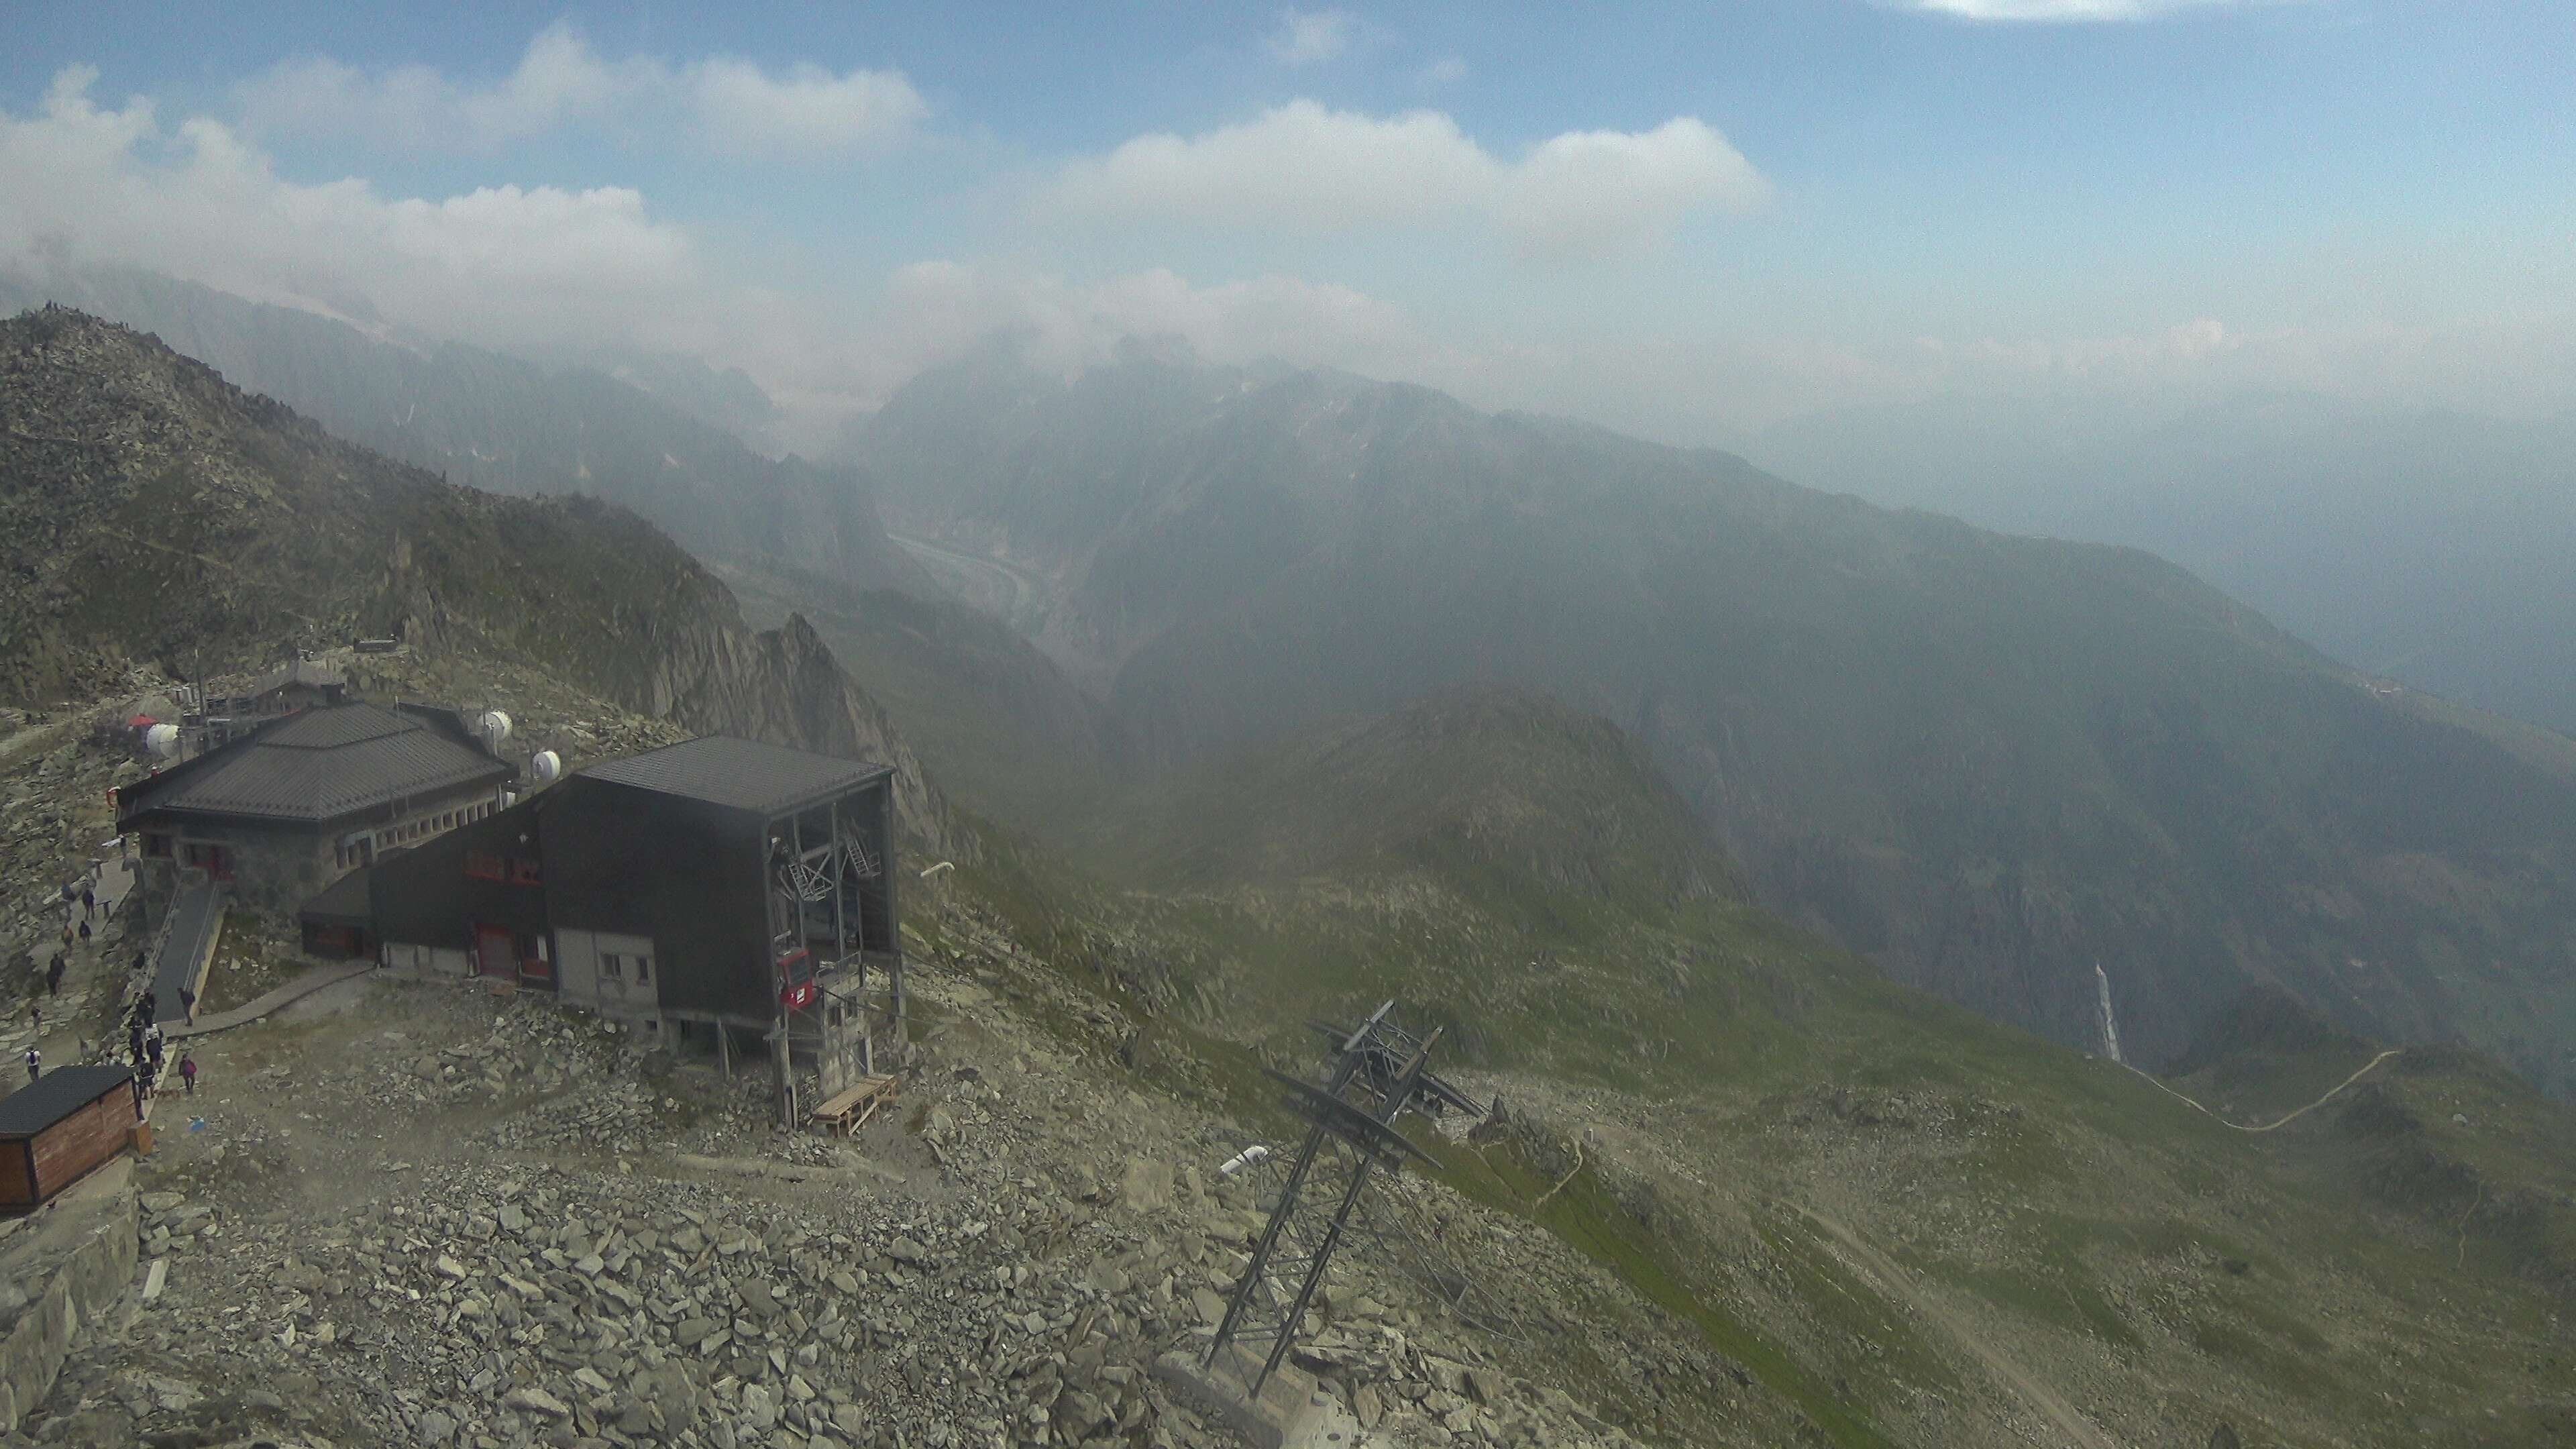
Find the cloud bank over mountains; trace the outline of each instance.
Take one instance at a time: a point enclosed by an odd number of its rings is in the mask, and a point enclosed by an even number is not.
[[[430,66],[410,65],[367,71],[321,55],[283,62],[235,87],[245,127],[258,135],[355,132],[401,148],[485,152],[570,125],[590,125],[639,137],[677,131],[687,139],[740,155],[883,149],[905,142],[928,114],[928,105],[901,71],[856,69],[837,74],[807,62],[773,73],[744,58],[715,55],[677,65],[652,57],[605,58],[570,24],[559,22],[534,37],[515,69],[489,85],[462,84]]]
[[[1765,179],[1724,137],[1695,117],[1676,117],[1648,131],[1568,131],[1540,142],[1515,161],[1500,159],[1465,133],[1451,116],[1428,109],[1380,118],[1299,99],[1249,121],[1187,137],[1165,133],[1130,139],[1105,156],[1066,165],[1043,201],[1064,214],[1118,221],[1168,221],[1228,229],[1290,228],[1329,233],[1386,228],[1438,228],[1464,224],[1495,228],[1529,251],[1550,255],[1604,255],[1665,239],[1694,213],[1749,210],[1769,194]]]
[[[683,354],[751,375],[787,416],[780,442],[814,447],[913,374],[1003,330],[1070,368],[1132,333],[1180,337],[1217,362],[1276,357],[1442,387],[1480,405],[1566,413],[1673,442],[1730,444],[1788,417],[1955,393],[2321,384],[2533,411],[2576,404],[2576,329],[2564,308],[2506,315],[2248,321],[2217,300],[2118,310],[2101,326],[2061,310],[2046,324],[1838,327],[1727,309],[1738,254],[1806,221],[1821,189],[1813,176],[1771,169],[1698,114],[1481,134],[1448,109],[1376,110],[1299,95],[1184,128],[1119,131],[1050,153],[998,148],[972,117],[936,108],[901,68],[607,53],[567,23],[539,31],[509,67],[483,77],[307,56],[269,66],[182,113],[149,96],[104,99],[95,68],[64,65],[32,104],[0,108],[0,268],[128,264],[403,334],[527,351]],[[1394,73],[1474,91],[1484,71],[1429,45],[1415,51],[1346,13],[1289,10],[1238,37],[1246,63],[1297,87],[1381,57]],[[1987,18],[2046,19],[2171,8],[2148,0],[1920,0]],[[819,210],[803,232],[768,235],[726,202],[777,199]],[[458,190],[397,184],[402,155],[437,152],[430,174],[490,178]],[[314,138],[340,138],[355,175],[313,171]],[[829,213],[831,199],[881,197],[854,222]],[[707,163],[677,180],[648,164],[674,154]],[[545,148],[558,136],[612,141],[570,153]],[[887,240],[925,213],[945,224]]]

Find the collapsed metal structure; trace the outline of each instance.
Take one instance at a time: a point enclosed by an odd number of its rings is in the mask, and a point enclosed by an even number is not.
[[[1278,1179],[1271,1213],[1202,1361],[1208,1367],[1251,1344],[1268,1344],[1257,1369],[1242,1375],[1247,1395],[1256,1398],[1292,1348],[1335,1251],[1354,1230],[1395,1248],[1435,1295],[1473,1324],[1511,1334],[1510,1317],[1446,1255],[1437,1229],[1424,1223],[1420,1201],[1408,1193],[1369,1192],[1373,1181],[1394,1179],[1405,1159],[1431,1160],[1392,1125],[1406,1109],[1435,1117],[1455,1110],[1482,1117],[1486,1108],[1426,1068],[1442,1029],[1418,1037],[1391,1022],[1391,999],[1353,1030],[1312,1022],[1333,1044],[1321,1085],[1269,1070],[1290,1092],[1289,1105],[1310,1123],[1303,1142]],[[1226,1166],[1230,1173],[1276,1164],[1278,1158],[1248,1150]]]

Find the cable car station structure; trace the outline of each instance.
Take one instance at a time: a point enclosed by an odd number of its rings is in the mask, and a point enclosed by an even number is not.
[[[773,1058],[783,1121],[866,1080],[900,1051],[906,1006],[895,881],[891,769],[732,737],[710,736],[585,767],[531,798],[377,863],[363,887],[369,928],[387,964],[433,974],[492,977],[621,1019],[673,1046],[711,1046],[730,1071],[737,1047],[761,1047]],[[820,1097],[802,1102],[809,1067]]]

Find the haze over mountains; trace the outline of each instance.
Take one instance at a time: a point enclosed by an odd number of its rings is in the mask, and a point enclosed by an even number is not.
[[[2576,734],[2576,412],[2520,419],[2271,390],[2156,404],[2093,395],[2052,404],[1956,399],[1905,407],[1830,411],[1763,431],[1751,451],[1789,478],[1895,505],[1929,508],[2007,531],[2132,544],[2176,561],[2343,661],[2436,693]]]
[[[2568,1420],[2548,1359],[2575,1262],[2567,1112],[2468,1051],[2420,1048],[2287,1133],[2232,1128],[2140,1076],[1925,998],[1754,903],[1703,816],[1636,737],[1581,705],[1512,686],[1435,690],[1367,720],[1325,722],[1251,755],[1211,755],[1143,782],[1099,717],[1034,707],[1071,689],[1029,643],[963,606],[766,566],[727,565],[768,593],[812,591],[864,646],[852,679],[802,620],[752,634],[725,584],[631,511],[596,499],[499,497],[373,455],[132,331],[52,309],[0,322],[0,529],[21,565],[0,588],[0,698],[57,716],[11,739],[73,731],[150,670],[247,665],[277,646],[398,629],[404,680],[496,689],[513,710],[751,734],[896,763],[911,852],[955,853],[955,878],[906,911],[922,988],[940,1005],[907,1089],[1021,1080],[1011,1058],[1058,1051],[1041,1162],[937,1181],[965,1210],[1061,1195],[1141,1102],[1187,1101],[1243,1131],[1273,1131],[1253,1048],[1303,1048],[1303,1020],[1400,992],[1475,1086],[1510,1101],[1467,1142],[1425,1130],[1434,1158],[1406,1176],[1499,1284],[1530,1336],[1456,1350],[1505,1367],[1482,1393],[1496,1409],[1554,1392],[1561,1424],[1503,1442],[1582,1443],[1607,1420],[1654,1442],[1849,1446],[2148,1442],[2229,1422],[2255,1442],[2360,1442],[2399,1398],[2432,1443],[2532,1442]],[[2296,1110],[2373,1051],[2286,998],[2254,997],[2181,1058],[2191,1087],[2230,1112]],[[978,776],[1030,738],[1100,771],[1086,825],[1037,850],[950,811],[906,740],[978,723],[988,735],[940,758]],[[266,1159],[223,1189],[239,1240],[319,1258],[336,1232],[312,1194],[342,1190],[299,1161]],[[626,1193],[711,1164],[621,1125],[593,1157],[511,1148],[512,1200],[548,1206],[577,1171]],[[507,1392],[415,1354],[305,1356],[326,1409],[379,1389],[479,1414]],[[1106,1334],[1018,1315],[987,1330],[1083,1350],[1187,1333],[1101,1314]],[[1754,489],[1773,539],[1811,507],[1889,517],[1732,474],[1692,489]],[[1284,372],[1221,400],[1230,409],[1274,388],[1356,409],[1376,386]],[[983,1093],[919,1108],[950,1161],[1020,1134],[944,1124]],[[688,1202],[761,1222],[797,1200],[724,1188],[729,1176],[696,1183]],[[166,1355],[196,1382],[230,1382],[202,1355],[271,1339],[192,1335]],[[1368,405],[1449,419],[1469,441],[1497,423],[1412,391]],[[1384,1287],[1417,1345],[1476,1330]],[[654,1096],[722,1079],[703,1061],[604,1089]],[[971,1296],[925,1272],[904,1340]],[[840,1343],[795,1369],[831,1386],[881,1361]],[[697,1354],[671,1371],[755,1384],[768,1359]],[[1070,1240],[1153,1219],[1130,1186]],[[1043,1015],[1047,1031],[951,1069],[955,1051]],[[459,1132],[452,1115],[367,1118],[391,1139]],[[881,1190],[874,1175],[799,1180],[831,1203]],[[182,1293],[221,1283],[197,1254],[169,1275]],[[21,767],[23,799],[53,809],[61,783]],[[404,1042],[445,1002],[399,997]],[[1210,1143],[1167,1129],[1141,1152],[1204,1153]],[[373,1066],[390,1037],[327,1046]],[[344,1078],[321,1090],[390,1096],[380,1078]],[[216,1097],[206,1115],[238,1133],[240,1099]],[[696,1279],[723,1270],[705,1256],[659,1260]],[[1555,445],[1589,454],[1602,438],[1543,428]],[[1245,1196],[1227,1208],[1226,1243],[1243,1241]],[[494,1007],[460,997],[475,1041]],[[372,1167],[369,1184],[447,1179]],[[1637,467],[1609,495],[1657,482]]]
[[[879,694],[961,796],[1013,824],[1072,841],[1118,798],[1180,768],[1213,765],[1335,719],[1376,717],[1456,683],[1540,689],[1631,734],[1766,902],[1916,984],[2075,1045],[2093,1041],[2094,963],[2110,971],[2125,1039],[2142,1060],[2167,1057],[2250,982],[2276,985],[2366,1035],[2475,1041],[2564,1092],[2576,992],[2560,964],[2576,910],[2576,745],[2357,675],[2175,567],[2134,551],[2006,536],[1809,491],[1722,454],[1664,449],[1568,422],[1481,414],[1432,391],[1280,366],[1213,368],[1173,345],[1130,342],[1112,363],[1068,378],[1030,367],[1007,339],[914,381],[849,437],[853,468],[774,462],[626,382],[453,347],[419,351],[328,320],[127,273],[81,285],[356,428],[518,491],[593,491],[628,502],[717,561],[763,620],[802,613]],[[876,521],[878,505],[983,603],[1010,617],[1004,629],[942,592]]]
[[[2571,995],[2562,954],[2576,906],[2576,748],[2563,738],[2374,685],[2172,565],[2132,550],[2004,536],[1795,487],[1729,456],[1652,447],[1574,424],[1478,413],[1431,391],[1314,371],[1217,368],[1141,344],[1071,381],[1024,366],[1004,347],[922,376],[853,436],[895,527],[1008,562],[1041,599],[1028,622],[1048,651],[1097,688],[1148,758],[1170,764],[1226,755],[1335,714],[1374,715],[1453,682],[1502,681],[1544,689],[1631,732],[1738,860],[1761,897],[1919,985],[2073,1043],[2091,1039],[2095,962],[2111,972],[2125,1036],[2146,1060],[2176,1052],[2198,1022],[2252,981],[2276,982],[2358,1029],[2391,1036],[2463,1034],[2562,1084]]]

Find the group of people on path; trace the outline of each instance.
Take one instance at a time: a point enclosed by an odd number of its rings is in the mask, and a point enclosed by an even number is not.
[[[138,996],[127,1017],[129,1051],[136,1076],[138,1098],[148,1098],[156,1092],[165,1065],[166,1043],[163,1031],[156,1019],[157,1007],[153,993],[148,990]],[[197,1071],[192,1055],[183,1048],[176,1067],[189,1095],[193,1095]],[[193,1022],[194,992],[183,989],[180,997]]]

